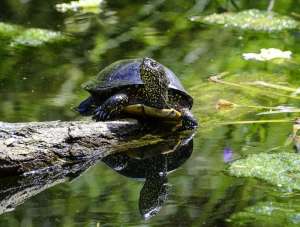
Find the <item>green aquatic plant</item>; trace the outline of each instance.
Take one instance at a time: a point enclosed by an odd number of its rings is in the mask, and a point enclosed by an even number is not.
[[[234,226],[248,226],[249,222],[250,223],[256,222],[256,226],[286,226],[288,223],[288,226],[299,226],[300,222],[300,206],[296,203],[287,203],[273,202],[270,201],[266,202],[260,202],[253,206],[248,207],[242,211],[233,214],[227,221],[234,224]]]
[[[74,11],[72,12],[82,11],[89,12],[93,12],[97,13],[101,11],[100,5],[103,3],[103,0],[79,0],[77,1],[71,1],[70,3],[66,3],[56,4],[56,7],[57,11],[64,13],[68,11]]]
[[[46,29],[34,28],[27,28],[17,25],[6,23],[0,22],[0,39],[3,39],[7,41],[8,45],[8,46],[12,47],[21,46],[26,46],[35,47],[40,46],[44,44],[57,42],[61,41],[65,41],[69,39],[67,36],[62,33],[58,31],[54,31]]]
[[[31,46],[33,47],[40,46],[46,43],[52,43],[64,40],[67,38],[60,32],[48,30],[35,28],[31,28],[23,31],[19,35],[12,39],[10,46]]]
[[[21,27],[16,25],[12,25],[7,23],[0,22],[0,38],[2,37],[6,38],[4,37],[11,37],[16,35],[20,33],[19,32],[21,28]]]
[[[300,158],[299,154],[282,152],[283,153],[276,153],[272,154],[264,153],[250,155],[246,158],[238,160],[234,162],[229,166],[228,171],[230,175],[238,177],[252,177],[260,179],[265,181],[271,184],[289,191],[294,190],[300,190]]]
[[[280,15],[274,12],[268,11],[264,11],[255,9],[251,9],[236,13],[234,12],[227,12],[219,14],[214,14],[206,16],[195,16],[191,18],[191,21],[199,22],[212,25],[223,25],[224,27],[241,29],[242,30],[247,30],[267,32],[279,32],[283,30],[295,29],[299,28],[299,22],[290,17]]]

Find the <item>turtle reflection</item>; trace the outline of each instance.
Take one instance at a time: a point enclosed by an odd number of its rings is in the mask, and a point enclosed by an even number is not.
[[[145,181],[140,193],[139,202],[139,209],[141,214],[145,219],[149,219],[158,213],[167,199],[168,193],[167,174],[177,169],[191,156],[193,149],[193,141],[192,139],[193,135],[188,135],[190,136],[183,139],[174,140],[174,144],[171,144],[169,139],[159,144],[159,146],[155,145],[143,147],[142,149],[112,155],[105,157],[102,161],[118,173],[127,177]]]

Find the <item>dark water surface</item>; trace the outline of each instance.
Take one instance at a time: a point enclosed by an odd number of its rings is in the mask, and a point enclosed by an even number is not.
[[[278,34],[255,34],[248,32],[241,32],[193,23],[187,19],[191,16],[224,11],[225,9],[234,10],[234,7],[225,1],[196,0],[192,1],[181,0],[177,1],[160,0],[150,1],[107,1],[100,14],[59,13],[54,9],[59,0],[40,1],[36,0],[0,0],[0,21],[30,27],[61,31],[72,38],[69,42],[43,45],[38,47],[10,47],[5,40],[0,39],[0,120],[10,122],[63,120],[77,120],[82,118],[71,109],[88,95],[79,86],[98,72],[103,67],[119,59],[142,57],[147,56],[152,57],[170,68],[176,73],[193,97],[195,103],[193,112],[202,124],[194,138],[193,148],[176,170],[168,174],[168,197],[159,213],[147,221],[142,218],[139,211],[139,198],[144,182],[136,176],[129,178],[114,171],[101,161],[73,180],[55,185],[31,198],[11,212],[0,215],[0,226],[240,226],[298,226],[300,222],[296,217],[291,221],[279,215],[258,219],[254,217],[248,218],[246,223],[230,222],[230,216],[260,202],[277,202],[289,208],[299,203],[300,197],[296,193],[287,195],[276,188],[260,181],[253,179],[229,177],[226,173],[226,163],[248,154],[271,150],[283,146],[291,132],[291,124],[260,124],[220,126],[214,126],[212,122],[253,119],[254,113],[237,111],[227,114],[218,114],[215,108],[216,101],[222,98],[229,99],[233,97],[254,100],[257,105],[273,106],[288,102],[286,98],[277,98],[261,95],[245,94],[237,90],[229,92],[222,86],[208,90],[208,86],[215,86],[206,81],[211,74],[227,71],[235,73],[247,72],[270,72],[287,75],[286,82],[293,83],[299,86],[300,71],[296,68],[280,68],[262,63],[255,65],[242,60],[241,55],[245,52],[259,52],[260,48],[275,47],[295,53],[300,51],[300,32],[285,32]],[[274,11],[288,15],[294,12],[300,12],[300,1],[277,1]],[[256,8],[265,10],[269,1],[244,1],[238,1],[240,9]],[[293,146],[286,146],[284,150],[293,152]],[[290,103],[300,106],[297,100]]]

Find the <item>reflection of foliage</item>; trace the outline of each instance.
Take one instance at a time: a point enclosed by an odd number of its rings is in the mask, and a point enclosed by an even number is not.
[[[250,223],[255,223],[256,226],[299,226],[300,222],[300,206],[296,203],[292,204],[276,202],[261,202],[253,206],[247,208],[243,211],[234,214],[230,217],[229,222],[234,226],[249,226]]]
[[[96,74],[102,68],[119,59],[147,56],[153,57],[172,69],[180,78],[188,91],[194,98],[194,112],[202,126],[195,141],[195,156],[177,173],[169,179],[172,186],[171,201],[149,225],[161,225],[166,222],[173,226],[183,223],[187,225],[199,226],[203,224],[221,226],[223,220],[236,210],[240,210],[251,202],[264,198],[268,200],[268,187],[264,185],[257,189],[257,182],[247,178],[234,178],[222,175],[224,147],[230,147],[237,157],[277,148],[283,145],[290,130],[290,124],[265,124],[235,125],[216,127],[213,123],[236,120],[262,119],[254,114],[258,110],[245,107],[237,107],[227,112],[217,112],[215,106],[218,100],[225,99],[242,106],[276,106],[289,103],[294,106],[299,106],[299,99],[273,94],[268,88],[258,89],[246,89],[212,83],[206,81],[211,75],[223,72],[231,72],[225,80],[250,87],[248,83],[259,80],[274,84],[296,88],[300,86],[299,77],[299,67],[289,63],[280,65],[269,62],[251,62],[242,60],[242,53],[257,52],[262,48],[276,48],[293,51],[293,61],[299,61],[300,48],[298,35],[293,33],[256,33],[212,27],[190,22],[187,18],[193,15],[208,15],[216,12],[216,1],[156,0],[150,2],[142,1],[108,1],[103,11],[114,10],[119,19],[118,23],[109,18],[102,20],[102,15],[70,15],[57,13],[53,6],[59,1],[33,1],[5,0],[0,2],[0,16],[11,22],[33,27],[42,27],[54,30],[73,32],[77,43],[71,46],[60,42],[35,48],[18,48],[17,51],[7,50],[1,44],[0,49],[1,60],[0,65],[0,116],[2,121],[74,120],[77,115],[70,109],[88,95],[79,85]],[[72,183],[60,185],[34,198],[0,220],[6,226],[18,226],[21,221],[31,220],[37,227],[46,222],[56,226],[73,226],[79,223],[83,225],[95,225],[99,222],[114,226],[140,224],[139,214],[135,213],[137,206],[137,195],[141,186],[138,182],[129,181],[112,173],[103,167],[97,166]],[[277,1],[274,10],[286,15],[292,11],[299,12],[299,3],[291,1]],[[251,8],[266,9],[267,1],[242,1],[236,1],[242,10]],[[227,0],[219,0],[226,6]],[[286,151],[292,151],[291,147],[287,147]],[[274,93],[291,94],[279,91]]]
[[[233,13],[213,14],[208,16],[200,17],[192,17],[191,20],[201,22],[208,24],[212,24],[223,25],[224,27],[228,27],[235,28],[243,30],[250,30],[268,32],[277,32],[288,29],[295,29],[299,27],[299,23],[293,19],[289,17],[285,16],[281,16],[275,13],[271,12],[261,11],[255,9],[251,9],[253,10],[242,11],[238,13]]]
[[[253,177],[264,180],[276,186],[281,187],[288,190],[294,190],[292,189],[300,190],[300,158],[299,154],[289,153],[281,153],[271,154],[262,153],[258,154],[252,155],[244,159],[238,160],[232,163],[229,168],[229,173],[234,176],[241,177]]]

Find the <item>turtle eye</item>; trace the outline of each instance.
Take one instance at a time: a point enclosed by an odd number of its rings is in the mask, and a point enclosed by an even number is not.
[[[150,66],[156,68],[158,65],[156,62],[152,61],[151,61],[150,65],[152,65]]]

